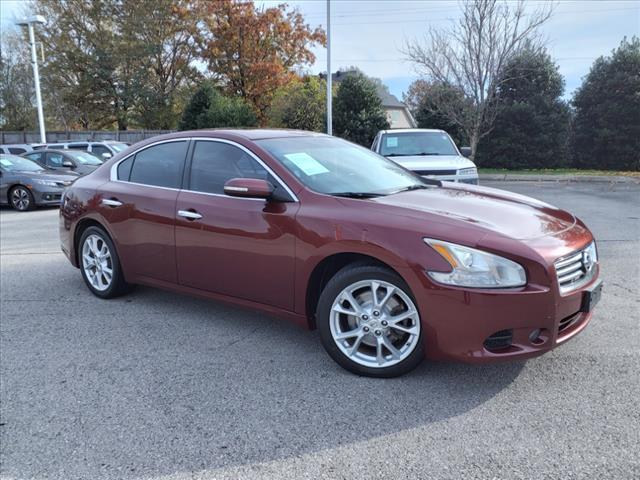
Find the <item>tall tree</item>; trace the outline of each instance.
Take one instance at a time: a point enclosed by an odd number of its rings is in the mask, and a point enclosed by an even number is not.
[[[336,135],[364,146],[370,146],[377,132],[390,127],[379,96],[376,89],[376,83],[359,71],[350,71],[339,84],[334,104],[333,119],[333,130]]]
[[[30,63],[30,57],[27,44],[18,33],[7,32],[2,35],[0,47],[0,127],[4,130],[25,130],[35,128],[36,124],[36,111],[34,101],[34,86],[33,75]]]
[[[261,123],[265,123],[267,110],[277,89],[291,81],[295,67],[312,64],[316,59],[309,47],[317,44],[325,45],[326,37],[321,28],[311,29],[297,9],[287,10],[286,4],[271,8],[257,9],[253,2],[241,2],[233,0],[219,0],[215,1],[201,0],[204,9],[203,26],[201,41],[203,58],[208,62],[210,72],[222,84],[229,95],[239,95],[252,104]]]
[[[411,84],[403,99],[411,111],[419,128],[441,129],[446,131],[454,140],[458,146],[464,146],[468,145],[468,141],[465,132],[459,125],[451,120],[439,110],[433,98],[444,98],[450,104],[459,103],[455,110],[460,110],[464,108],[466,99],[463,93],[447,85],[436,84],[432,84],[422,79],[418,79]]]
[[[48,19],[47,26],[41,29],[46,59],[43,69],[43,82],[49,92],[55,92],[55,100],[64,105],[74,117],[65,122],[85,127],[104,127],[115,123],[119,129],[127,129],[132,121],[151,128],[172,127],[179,115],[179,110],[172,106],[177,94],[196,74],[191,63],[196,51],[194,35],[198,16],[195,6],[186,0],[35,0],[36,10]]]
[[[499,107],[497,92],[500,86],[499,75],[509,59],[527,47],[543,45],[538,30],[551,16],[551,3],[526,13],[524,0],[513,3],[502,0],[472,0],[462,4],[463,11],[460,19],[448,28],[430,28],[424,42],[415,40],[407,42],[403,52],[416,66],[430,83],[446,85],[464,93],[469,103],[450,102],[448,95],[432,97],[438,112],[463,129],[469,140],[473,157],[481,139],[491,132]]]
[[[275,95],[268,113],[269,125],[273,127],[297,129],[322,132],[326,129],[326,82],[314,76],[308,76],[302,79],[296,79],[278,90]]]
[[[577,167],[588,168],[626,170],[640,171],[640,39],[634,36],[630,41],[625,38],[611,56],[598,58],[574,96],[573,103],[575,110],[574,132],[572,142],[573,162]]]
[[[564,80],[550,56],[545,52],[525,50],[508,62],[498,80],[500,86],[497,93],[500,105],[492,132],[482,139],[479,145],[476,161],[481,166],[515,169],[522,168],[554,168],[567,166],[567,149],[570,121],[570,111],[566,102],[561,98],[564,91]]]

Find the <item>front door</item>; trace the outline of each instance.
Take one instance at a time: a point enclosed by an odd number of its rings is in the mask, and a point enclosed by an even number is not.
[[[185,190],[179,192],[176,209],[176,249],[179,283],[186,286],[249,300],[293,311],[294,283],[295,215],[300,205],[296,202],[280,202],[234,197],[224,195],[223,186],[230,178],[260,178],[268,180],[282,188],[282,184],[271,175],[252,153],[240,146],[223,141],[199,140],[195,142]]]

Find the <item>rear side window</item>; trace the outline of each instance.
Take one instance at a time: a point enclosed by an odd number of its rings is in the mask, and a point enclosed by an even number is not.
[[[119,163],[118,168],[117,166],[118,178],[120,180],[129,181],[132,166],[134,157],[130,157],[125,160]]]
[[[68,145],[68,149],[75,150],[88,151],[88,144],[84,143],[85,144],[70,144]]]
[[[149,147],[136,154],[134,159],[129,178],[131,182],[155,186],[171,188],[180,188],[181,184],[183,170],[187,149],[187,141],[176,141],[178,142],[165,143]]]
[[[106,146],[97,144],[93,144],[92,147],[92,153],[98,157],[102,157],[103,154],[108,154],[109,156],[113,156],[111,152]]]
[[[43,155],[45,155],[41,152],[39,153],[30,153],[25,156],[31,160],[32,160],[42,164],[43,163]]]
[[[26,152],[27,150],[22,148],[10,147],[9,148],[9,153],[19,155]]]
[[[242,149],[225,143],[208,141],[198,141],[195,145],[191,165],[189,190],[217,194],[224,194],[224,183],[233,178],[252,178],[268,180],[276,184],[267,171],[253,158]]]

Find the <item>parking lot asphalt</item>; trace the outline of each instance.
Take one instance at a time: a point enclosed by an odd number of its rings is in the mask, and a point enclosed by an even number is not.
[[[150,288],[138,288],[129,296],[105,302],[90,294],[77,272],[58,249],[57,209],[46,209],[23,213],[0,210],[0,477],[8,479],[255,479],[262,478],[509,479],[640,478],[640,254],[640,186],[632,185],[496,182],[489,185],[530,195],[574,212],[585,221],[597,237],[605,289],[591,325],[583,333],[547,355],[526,362],[484,366],[424,362],[415,372],[401,378],[384,380],[357,377],[341,369],[323,352],[316,334],[262,314]]]

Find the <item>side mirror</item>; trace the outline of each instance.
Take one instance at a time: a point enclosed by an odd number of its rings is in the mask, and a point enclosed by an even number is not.
[[[271,197],[274,191],[274,187],[270,182],[261,179],[245,178],[234,178],[227,181],[224,186],[224,191],[228,196],[251,198],[260,198],[267,199]]]
[[[470,158],[472,153],[471,147],[461,147],[460,149],[460,153],[465,157]]]
[[[75,167],[74,163],[69,160],[65,160],[62,162],[62,166],[65,167],[69,168],[73,168]]]
[[[102,153],[101,157],[105,160],[112,158],[112,154],[107,152],[103,153]]]

